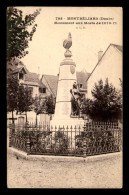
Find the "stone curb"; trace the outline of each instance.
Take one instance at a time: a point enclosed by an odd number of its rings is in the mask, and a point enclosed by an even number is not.
[[[81,157],[69,156],[60,156],[44,155],[27,155],[27,153],[21,151],[14,148],[9,147],[8,149],[8,153],[10,153],[15,156],[19,158],[21,158],[27,160],[32,160],[36,161],[38,160],[45,161],[62,162],[87,162],[85,163],[98,161],[105,160],[115,158],[121,158],[122,160],[122,152],[111,153],[99,155],[93,156],[89,156],[85,158]]]
[[[14,148],[10,147],[7,148],[7,153],[11,154],[17,157],[22,158],[27,160],[28,158],[28,157],[27,153],[24,152]]]

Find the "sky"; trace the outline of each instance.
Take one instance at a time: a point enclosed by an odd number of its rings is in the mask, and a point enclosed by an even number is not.
[[[100,50],[105,51],[111,42],[112,44],[122,45],[122,8],[116,7],[69,7],[41,7],[41,12],[36,18],[35,22],[38,26],[32,40],[29,44],[29,49],[28,47],[29,54],[22,58],[22,61],[26,66],[29,71],[41,74],[57,75],[59,71],[60,64],[65,57],[64,56],[65,48],[63,48],[63,41],[68,37],[68,33],[71,32],[72,38],[72,45],[70,49],[72,53],[72,58],[76,65],[76,70],[80,71],[84,69],[88,72],[92,71],[96,64],[98,59],[98,51]],[[87,17],[93,17],[98,18],[94,22],[112,22],[112,24],[75,24],[75,22],[92,22],[94,21],[90,19]],[[22,10],[24,15],[31,13],[39,7],[17,7]],[[86,20],[67,20],[67,17],[84,17],[88,19]],[[74,24],[54,24],[54,22],[74,22]],[[56,17],[62,17],[62,20],[56,20]],[[106,20],[103,18],[112,18],[112,20]]]

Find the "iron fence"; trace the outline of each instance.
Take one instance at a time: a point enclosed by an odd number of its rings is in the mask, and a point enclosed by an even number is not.
[[[23,151],[27,152],[27,135],[23,133],[25,131],[22,131],[24,130],[15,132],[11,130],[10,129],[9,140],[9,146],[12,147],[16,148]]]
[[[86,154],[87,156],[91,155],[104,154],[114,152],[120,152],[122,149],[122,130],[118,123],[117,122],[113,123],[109,122],[95,122],[91,123],[86,123],[84,127],[84,130],[79,138],[83,143],[84,139],[86,143]]]
[[[13,132],[11,128],[10,131],[10,146],[17,148],[28,153],[29,154],[46,154],[59,155],[82,156],[89,156],[121,151],[122,147],[122,131],[118,124],[119,123],[86,123],[83,130],[79,127],[59,127],[51,127],[50,131],[50,126],[43,128],[33,127],[28,125],[24,126],[22,130],[18,130],[18,126],[16,126],[16,128]]]

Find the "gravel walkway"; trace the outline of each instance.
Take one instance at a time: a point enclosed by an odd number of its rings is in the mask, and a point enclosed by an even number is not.
[[[52,160],[49,162],[37,160],[26,160],[21,158],[17,159],[13,154],[8,153],[7,158],[7,182],[9,188],[122,188],[122,166],[121,159],[119,158],[108,159],[104,160],[85,163],[83,162],[53,162]]]

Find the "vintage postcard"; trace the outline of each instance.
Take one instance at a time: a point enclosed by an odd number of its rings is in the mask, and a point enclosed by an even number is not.
[[[122,102],[123,96],[122,92],[123,82],[122,74],[123,68],[123,11],[122,7],[8,7],[7,10],[7,107],[7,187],[10,188],[94,188],[102,188],[106,189],[123,187],[123,172],[122,168],[123,152],[123,135]]]

